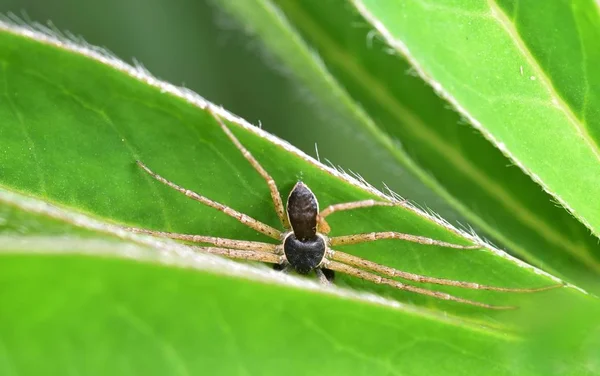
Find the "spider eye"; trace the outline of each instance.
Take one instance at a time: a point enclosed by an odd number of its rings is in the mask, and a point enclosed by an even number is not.
[[[317,217],[319,209],[317,199],[311,190],[302,182],[298,182],[289,195],[287,203],[287,212],[290,224],[297,239],[301,241],[311,239],[316,235]]]

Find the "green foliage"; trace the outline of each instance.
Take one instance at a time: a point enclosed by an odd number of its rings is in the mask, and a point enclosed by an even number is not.
[[[567,2],[553,1],[540,13],[533,2],[499,1],[484,1],[467,4],[451,1],[428,5],[415,1],[405,1],[406,12],[398,13],[392,4],[367,0],[356,4],[365,16],[374,17],[384,25],[389,41],[410,51],[411,57],[431,80],[441,85],[444,95],[456,102],[477,128],[527,174],[553,196],[554,200],[567,208],[596,235],[600,235],[600,201],[588,199],[600,184],[600,153],[597,143],[597,78],[594,68],[600,58],[595,41],[600,33],[600,20],[597,3],[590,1]],[[551,243],[562,243],[563,250],[597,273],[600,254],[592,244],[585,246],[584,234],[571,231],[566,221],[556,221],[556,229],[538,224],[539,232]],[[543,259],[558,270],[567,262]],[[546,219],[533,222],[555,221],[554,215],[547,210]],[[575,281],[579,272],[572,268],[567,275]],[[550,234],[557,231],[569,234],[560,239]],[[515,207],[512,213],[527,212]],[[529,210],[536,218],[540,215],[537,211]]]
[[[273,2],[257,1],[250,2],[221,1],[225,6],[245,21],[272,49],[323,102],[347,117],[354,117],[356,132],[366,131],[392,159],[421,178],[431,189],[448,202],[471,223],[527,261],[564,278],[597,292],[598,284],[593,282],[600,270],[600,255],[596,239],[588,229],[555,203],[553,199],[502,155],[501,151],[467,126],[447,103],[422,82],[422,78],[406,73],[414,70],[408,62],[399,56],[403,51],[390,52],[382,38],[376,36],[357,10],[335,2],[278,0]],[[436,27],[427,28],[412,26],[422,32],[431,31],[431,50],[442,44],[435,39]],[[272,3],[275,3],[285,17],[273,20]],[[385,180],[394,189],[402,189],[406,181]],[[325,66],[319,65],[309,53],[311,49],[317,51]],[[408,11],[404,17],[417,22],[428,17],[414,16]],[[428,56],[439,61],[446,61],[431,51]],[[523,129],[516,120],[502,124],[514,124],[514,128]],[[506,81],[514,78],[514,74],[508,71]],[[459,49],[450,49],[447,53],[458,53]],[[473,50],[483,52],[481,47],[473,46]],[[518,80],[523,79],[517,66]],[[561,165],[570,167],[565,159]],[[305,60],[313,58],[313,65]],[[458,26],[467,23],[453,22]],[[489,69],[487,64],[479,69]],[[521,95],[515,90],[511,95]],[[445,64],[443,70],[452,67]],[[287,43],[281,41],[286,35]]]
[[[242,265],[196,254],[181,246],[121,232],[116,225],[262,241],[270,240],[215,210],[203,206],[151,179],[134,164],[139,159],[168,179],[279,228],[266,185],[202,107],[206,103],[193,95],[135,76],[130,69],[41,40],[40,35],[19,35],[12,26],[0,24],[0,251],[0,369],[2,374],[64,374],[67,369],[84,374],[336,374],[511,374],[528,375],[600,372],[595,355],[600,335],[595,319],[600,311],[598,299],[573,286],[537,294],[512,294],[433,287],[453,294],[493,304],[518,304],[519,311],[495,312],[423,297],[338,274],[337,289],[325,289],[299,277],[283,277],[258,264]],[[507,152],[595,231],[594,202],[587,206],[595,160],[586,158],[593,137],[574,137],[593,105],[577,106],[577,91],[569,85],[589,85],[588,101],[593,101],[591,78],[560,85],[569,71],[544,56],[541,30],[549,27],[506,4],[481,2],[479,10],[418,3],[369,2],[350,4],[314,1],[223,1],[219,3],[244,23],[329,110],[352,120],[348,127],[362,134],[392,161],[409,170],[465,218],[526,260],[579,286],[598,292],[598,245],[588,229],[552,202],[551,198],[496,149]],[[494,249],[454,250],[395,241],[381,241],[342,249],[373,261],[415,273],[509,287],[532,287],[557,283],[549,276]],[[326,167],[231,116],[227,124],[272,175],[284,196],[300,178],[315,191],[321,206],[377,196],[374,191]],[[331,215],[332,235],[377,231],[400,231],[468,245],[474,239],[423,214],[400,207],[381,207]],[[405,73],[410,66],[370,33],[373,16],[388,30],[392,46],[407,46],[417,67],[467,113],[494,144],[477,134],[418,78]],[[566,149],[562,160],[545,144],[547,137]],[[570,47],[568,32],[555,42]],[[534,30],[521,39],[518,30]],[[535,69],[536,81],[524,74]]]

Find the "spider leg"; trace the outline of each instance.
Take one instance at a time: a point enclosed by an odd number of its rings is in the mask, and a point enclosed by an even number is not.
[[[381,239],[399,239],[416,243],[428,245],[434,245],[442,247],[461,249],[476,249],[482,247],[479,245],[462,245],[450,243],[425,237],[402,233],[396,232],[373,232],[371,233],[367,233],[333,237],[329,238],[329,244],[333,246],[340,245],[358,244],[359,243],[369,242]]]
[[[320,269],[323,273],[329,282],[333,282],[333,281],[335,278],[335,272],[332,270],[324,268],[320,268]]]
[[[125,230],[132,232],[173,239],[199,243],[206,243],[225,248],[232,248],[244,250],[254,250],[273,253],[279,253],[280,245],[261,242],[230,239],[215,237],[199,235],[183,234],[150,230],[141,228],[124,227]]]
[[[192,249],[205,253],[207,253],[224,256],[228,258],[235,259],[243,260],[256,261],[270,263],[275,264],[279,264],[284,262],[284,256],[277,255],[273,253],[264,252],[258,251],[244,250],[234,249],[215,247],[192,247]]]
[[[421,283],[428,283],[451,286],[469,289],[519,293],[530,293],[548,290],[564,286],[562,284],[558,284],[536,288],[511,288],[482,285],[477,283],[445,279],[425,276],[402,271],[382,265],[348,254],[330,249],[327,254],[327,258],[349,265],[368,270],[390,277],[398,277],[403,279]]]
[[[319,280],[320,284],[325,285],[327,285],[326,286],[331,284],[331,282],[330,280],[321,268],[317,268],[316,267],[315,272]]]
[[[288,274],[292,269],[290,265],[290,264],[283,262],[284,263],[274,264],[273,265],[273,269],[277,271],[279,271],[285,274]]]
[[[383,201],[378,201],[371,199],[359,201],[352,202],[342,203],[331,205],[325,208],[320,214],[322,218],[324,218],[333,213],[338,211],[342,211],[354,209],[361,208],[376,206],[394,206],[397,204],[393,202]]]
[[[155,173],[139,160],[137,163],[140,167],[154,178],[164,184],[178,191],[191,198],[208,206],[216,209],[234,218],[249,227],[263,234],[275,239],[280,239],[281,235],[280,231],[233,209],[217,202],[200,195],[192,191],[179,186],[172,182]]]
[[[284,228],[290,229],[290,225],[287,218],[281,196],[274,180],[254,157],[241,143],[237,138],[225,124],[219,116],[209,108],[208,109],[209,113],[215,118],[224,132],[253,167],[263,178],[267,183],[277,214]]]
[[[482,248],[478,245],[473,245],[465,246],[441,241],[425,237],[395,232],[375,232],[370,233],[333,237],[329,239],[329,244],[333,246],[340,245],[354,244],[382,239],[400,239],[417,243],[430,245],[434,245],[451,248],[466,249],[473,249]],[[378,201],[370,199],[370,200],[357,201],[332,205],[321,211],[318,217],[318,228],[320,232],[325,234],[329,233],[330,228],[325,219],[329,215],[337,211],[340,211],[377,206],[393,206],[400,205],[401,202],[397,203],[385,201]]]
[[[436,291],[433,291],[409,285],[368,272],[339,262],[326,260],[323,265],[326,268],[343,273],[378,284],[387,285],[398,289],[412,292],[444,300],[452,301],[469,305],[495,310],[509,310],[516,309],[516,306],[506,306],[492,305],[479,302],[458,297],[448,294]]]
[[[371,199],[365,200],[352,202],[342,203],[328,206],[324,210],[319,213],[318,220],[318,228],[319,232],[326,234],[330,232],[330,228],[325,219],[329,215],[335,212],[375,206],[395,206],[396,204],[392,202],[382,201],[378,201]]]

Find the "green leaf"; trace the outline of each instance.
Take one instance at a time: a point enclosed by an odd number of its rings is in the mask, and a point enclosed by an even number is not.
[[[327,106],[332,118],[351,118],[341,123],[327,123],[319,126],[365,134],[364,139],[374,140],[378,145],[377,152],[418,176],[434,192],[452,205],[464,217],[455,219],[459,223],[468,222],[530,263],[594,291],[599,291],[600,287],[595,281],[600,270],[600,254],[596,238],[590,234],[588,229],[552,201],[552,197],[542,191],[538,185],[516,168],[490,143],[463,123],[458,115],[418,77],[406,73],[412,69],[409,63],[394,54],[380,41],[357,11],[339,2],[307,1],[299,2],[287,0],[244,2],[222,0],[218,2],[255,32],[263,41]],[[449,212],[430,197],[418,197],[411,192],[407,197],[448,216]],[[406,176],[390,173],[384,180],[394,190],[404,191],[407,185]],[[373,146],[364,144],[363,148],[373,150]]]
[[[531,336],[549,301],[586,310],[571,329],[583,324],[588,331],[576,330],[575,340],[590,331],[600,303],[572,286],[537,294],[507,294],[451,288],[439,290],[495,304],[514,304],[522,307],[517,311],[499,312],[464,306],[375,285],[344,275],[338,275],[338,288],[326,288],[300,277],[280,275],[261,266],[241,264],[195,253],[188,247],[122,231],[120,225],[252,240],[269,240],[216,210],[204,206],[155,181],[134,164],[139,159],[165,177],[274,226],[279,226],[265,183],[223,133],[205,107],[211,105],[193,93],[170,86],[95,49],[0,22],[0,219],[0,340],[0,369],[2,374],[64,374],[65,370],[85,374],[177,374],[218,373],[303,374],[308,370],[329,373],[444,373],[455,366],[468,373],[538,374],[556,359],[572,368],[589,359],[588,346],[570,347],[558,357],[553,354],[554,342],[537,343]],[[348,252],[407,271],[496,285],[522,287],[550,285],[557,280],[490,247],[477,250],[454,250],[395,241],[381,241],[343,248]],[[337,202],[384,197],[373,189],[325,167],[278,140],[213,106],[244,144],[270,172],[285,195],[300,178],[313,189],[323,207]],[[331,215],[332,235],[388,230],[402,231],[467,245],[478,240],[410,207],[397,206]],[[567,327],[562,317],[549,327]],[[520,355],[507,366],[506,355]],[[540,346],[548,351],[538,357]],[[369,296],[354,289],[378,294]]]
[[[389,153],[389,149],[396,150],[395,141],[378,134],[372,133],[371,129],[374,125],[365,112],[360,109],[337,83],[334,77],[324,70],[322,62],[289,24],[278,7],[272,1],[258,0],[241,1],[217,0],[217,4],[236,17],[241,22],[245,32],[253,38],[260,38],[260,42],[268,48],[265,53],[269,62],[273,61],[272,54],[287,65],[282,69],[301,92],[309,92],[302,98],[315,107],[316,114],[320,116],[320,122],[311,122],[304,125],[301,132],[288,132],[281,130],[295,146],[305,145],[304,151],[309,154],[314,153],[316,145],[323,160],[331,161],[350,171],[358,171],[362,177],[376,185],[382,182],[389,184],[397,181],[403,184],[393,184],[394,191],[404,197],[410,197],[411,201],[431,208],[448,220],[462,219],[450,205],[429,187],[421,182],[410,161],[402,151]],[[307,139],[311,140],[307,147]]]
[[[569,349],[569,332],[556,342],[551,330],[543,333],[555,341],[543,343],[536,337],[526,341],[502,326],[486,327],[479,322],[461,320],[375,298],[342,291],[312,291],[315,287],[301,281],[290,281],[272,272],[268,274],[259,269],[247,275],[249,268],[203,258],[171,244],[161,245],[162,251],[121,242],[75,228],[48,217],[76,222],[87,227],[108,230],[109,225],[75,213],[63,211],[40,201],[1,191],[0,200],[11,205],[0,205],[0,217],[21,230],[4,231],[0,245],[0,299],[12,303],[0,311],[0,331],[3,347],[0,356],[0,369],[4,373],[61,375],[67,369],[90,375],[143,373],[148,374],[192,374],[209,370],[216,374],[249,373],[272,374],[303,374],[308,370],[354,374],[410,372],[414,374],[429,374],[459,367],[469,373],[486,371],[496,374],[554,374],[556,367],[586,365],[586,370],[593,371],[596,342],[588,342],[577,355]],[[582,322],[569,322],[569,331],[577,329]],[[568,353],[557,354],[547,351],[563,351],[565,346]],[[593,309],[580,316],[596,315]],[[561,343],[556,350],[547,343]],[[504,356],[514,360],[507,366]],[[55,236],[68,231],[72,236]]]
[[[391,1],[355,0],[354,5],[383,34],[390,45],[411,60],[420,74],[460,111],[477,128],[520,168],[528,174],[595,234],[600,235],[600,200],[590,200],[600,185],[600,153],[597,142],[597,125],[598,77],[593,71],[600,58],[596,43],[600,34],[600,16],[597,3],[591,0],[572,2],[553,2],[540,13],[538,3],[531,1],[526,2],[483,0],[470,2],[442,1],[432,3],[408,0],[400,5]]]

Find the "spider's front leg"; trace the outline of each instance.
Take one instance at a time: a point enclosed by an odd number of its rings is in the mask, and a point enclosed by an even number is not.
[[[333,282],[334,276],[334,271],[329,269],[321,268],[316,268],[315,271],[320,283],[324,285],[329,285]]]
[[[289,263],[279,263],[277,264],[273,264],[273,270],[278,271],[279,271],[285,274],[289,274],[292,269]]]
[[[383,277],[374,273],[363,270],[340,262],[326,260],[325,265],[327,268],[377,284],[382,285],[387,285],[400,290],[408,291],[419,294],[424,295],[438,299],[456,302],[493,310],[509,310],[516,309],[516,306],[502,306],[483,303],[459,297],[442,292],[427,289],[405,284],[392,279]]]

